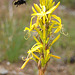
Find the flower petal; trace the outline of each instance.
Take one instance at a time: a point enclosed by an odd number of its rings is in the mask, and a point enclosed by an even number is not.
[[[50,56],[58,59],[61,59],[61,57],[55,55],[52,55]]]
[[[31,58],[32,57],[28,58],[22,66],[21,69],[23,69]]]

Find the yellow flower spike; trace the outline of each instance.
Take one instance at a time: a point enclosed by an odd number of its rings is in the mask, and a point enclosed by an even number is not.
[[[61,57],[55,55],[52,55],[50,56],[58,59],[61,59]]]
[[[39,60],[40,58],[36,55],[33,53],[32,54],[34,57],[35,58]]]
[[[24,31],[28,30],[26,31],[28,31],[26,35],[29,35],[26,37],[29,37],[30,33],[30,31],[33,31],[38,33],[38,37],[37,39],[34,35],[33,37],[36,42],[37,43],[33,45],[31,49],[27,52],[28,54],[27,58],[22,60],[27,61],[22,65],[21,69],[23,69],[31,58],[32,60],[36,61],[37,58],[38,62],[40,59],[41,65],[40,63],[41,67],[47,66],[46,65],[48,61],[49,61],[50,57],[54,57],[60,59],[60,57],[58,56],[52,55],[52,53],[50,53],[51,46],[59,39],[60,35],[59,33],[56,37],[55,37],[53,41],[51,41],[51,38],[53,38],[52,35],[56,35],[53,33],[58,33],[61,29],[62,28],[61,21],[60,17],[56,16],[57,15],[52,14],[56,9],[59,5],[60,3],[59,1],[54,7],[55,2],[52,1],[54,0],[40,0],[40,6],[36,4],[35,3],[33,7],[32,5],[32,8],[33,14],[31,14],[32,18],[31,16],[30,27],[31,28],[26,27]],[[34,24],[33,23],[33,18],[36,17],[36,20]],[[48,47],[47,49],[48,42],[49,43],[50,43]],[[36,54],[35,53],[35,52],[39,54],[39,56]],[[42,58],[42,54],[43,52],[43,56]]]
[[[40,7],[36,4],[34,4],[35,9],[40,13],[41,13],[41,11]]]
[[[32,5],[32,9],[34,13],[37,13],[33,6]]]
[[[21,69],[23,69],[26,65],[28,62],[32,57],[28,58],[22,66]]]

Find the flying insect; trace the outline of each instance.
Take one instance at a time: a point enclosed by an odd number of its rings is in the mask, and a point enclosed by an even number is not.
[[[14,5],[16,5],[17,8],[19,5],[26,4],[26,0],[15,0],[13,1]]]

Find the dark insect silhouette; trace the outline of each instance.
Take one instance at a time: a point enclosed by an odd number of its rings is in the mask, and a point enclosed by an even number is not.
[[[17,7],[22,4],[26,4],[26,0],[15,0],[13,1],[14,5],[18,6]]]

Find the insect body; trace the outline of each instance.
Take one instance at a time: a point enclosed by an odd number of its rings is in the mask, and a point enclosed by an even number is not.
[[[16,0],[18,1],[14,0],[14,5],[19,6],[17,5],[26,4],[26,0]]]

